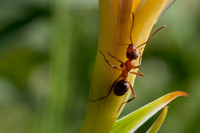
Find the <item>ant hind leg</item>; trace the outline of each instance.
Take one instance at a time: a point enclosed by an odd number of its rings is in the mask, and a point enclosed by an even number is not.
[[[105,98],[109,96],[113,89],[115,85],[120,78],[122,78],[122,75],[120,75],[113,83],[107,95],[103,97],[93,100],[89,99],[90,102],[94,102],[105,99]]]
[[[127,84],[128,83],[132,93],[133,97],[133,98],[130,99],[125,102],[122,103],[119,108],[118,111],[118,113],[122,106],[123,105],[133,100],[136,96],[130,82],[126,80]]]

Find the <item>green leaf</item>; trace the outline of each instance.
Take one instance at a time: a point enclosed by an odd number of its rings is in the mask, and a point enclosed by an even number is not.
[[[164,121],[166,117],[168,111],[168,107],[166,105],[163,109],[162,113],[161,114],[157,120],[155,122],[149,129],[146,133],[157,133],[160,128],[162,125],[162,124]]]
[[[182,96],[188,96],[188,94],[184,92],[178,91],[174,91],[176,92],[172,92],[144,106],[130,114],[118,120],[113,127],[111,131],[111,133],[124,133],[133,132],[145,122],[151,117],[155,114],[161,109],[174,99],[177,97]]]

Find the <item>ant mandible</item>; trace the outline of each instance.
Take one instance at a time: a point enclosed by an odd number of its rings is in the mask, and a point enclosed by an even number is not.
[[[113,93],[117,96],[123,96],[128,91],[129,87],[130,87],[133,97],[125,102],[123,102],[120,106],[118,110],[119,112],[119,110],[123,104],[127,103],[133,100],[136,96],[134,92],[133,88],[130,82],[127,80],[129,73],[134,74],[140,76],[145,76],[140,72],[129,72],[133,69],[136,69],[140,67],[141,65],[141,57],[142,59],[141,51],[142,47],[140,50],[139,64],[138,66],[134,66],[134,60],[136,60],[137,59],[139,55],[138,54],[138,48],[148,43],[157,32],[163,28],[164,28],[167,26],[165,25],[161,27],[153,33],[147,41],[138,46],[135,46],[132,41],[131,34],[133,29],[134,21],[134,14],[132,13],[133,18],[133,22],[130,34],[130,42],[131,42],[128,47],[126,52],[126,56],[128,60],[125,63],[121,61],[121,60],[116,57],[112,55],[108,52],[108,55],[120,62],[121,63],[120,67],[123,69],[121,69],[115,66],[110,63],[109,62],[106,58],[104,54],[100,51],[99,52],[101,53],[105,60],[108,65],[113,68],[120,71],[121,73],[118,78],[114,81],[107,95],[103,97],[99,98],[95,100],[90,100],[88,101],[95,102],[104,99],[109,96],[112,91],[113,90]],[[114,88],[114,91],[113,89]]]

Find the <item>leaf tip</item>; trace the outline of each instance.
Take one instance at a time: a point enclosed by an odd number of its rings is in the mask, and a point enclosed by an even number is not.
[[[177,91],[173,92],[173,93],[178,96],[183,96],[188,97],[190,95],[188,93],[181,91]]]

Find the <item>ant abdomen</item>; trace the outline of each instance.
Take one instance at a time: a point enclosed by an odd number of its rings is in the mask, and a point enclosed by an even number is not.
[[[123,80],[119,80],[114,87],[114,90],[113,91],[116,96],[122,96],[123,95],[128,91],[129,85],[126,81],[122,79]]]

